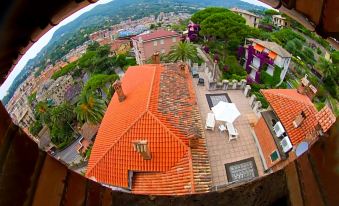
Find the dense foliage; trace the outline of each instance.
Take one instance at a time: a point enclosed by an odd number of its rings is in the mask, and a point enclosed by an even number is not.
[[[225,60],[225,62],[221,63],[221,65],[225,65],[223,68],[223,79],[235,79],[239,81],[242,79],[246,79],[246,75],[247,75],[246,71],[240,66],[235,56],[227,56]]]
[[[73,131],[74,132],[71,125],[74,118],[73,108],[70,104],[66,103],[61,104],[61,105],[51,108],[50,113],[50,119],[51,121],[47,124],[50,130],[51,140],[51,141],[59,147],[63,147],[61,146],[66,145],[75,138],[74,137]]]
[[[91,76],[89,80],[86,83],[82,91],[82,96],[84,96],[89,93],[92,93],[99,89],[103,89],[107,86],[104,86],[108,83],[112,84],[115,80],[119,78],[118,75],[114,74],[110,75],[101,74],[97,74],[92,76]]]
[[[304,43],[307,40],[304,37],[294,32],[293,31],[292,29],[288,28],[284,28],[280,30],[272,33],[272,40],[276,42],[281,45],[283,45],[287,44],[287,42],[294,39],[298,39],[302,42]]]
[[[77,105],[77,106],[74,110],[77,116],[77,120],[80,122],[85,123],[83,122],[88,122],[96,124],[100,123],[103,117],[106,110],[106,105],[104,101],[96,96],[90,93],[85,93],[81,98]]]
[[[191,43],[185,42],[179,42],[178,44],[174,45],[168,55],[169,59],[174,62],[180,61],[185,62],[189,60],[196,61],[197,61],[198,58],[196,46]]]
[[[40,132],[43,127],[42,123],[40,121],[36,121],[29,127],[29,131],[32,135],[37,136],[39,132]]]

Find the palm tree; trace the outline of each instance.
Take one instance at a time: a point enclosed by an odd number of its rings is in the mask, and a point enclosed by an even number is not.
[[[178,44],[172,47],[170,52],[169,53],[169,59],[174,62],[180,61],[185,62],[188,60],[190,60],[194,61],[198,59],[196,47],[191,43],[185,42],[179,42]]]
[[[40,102],[36,105],[35,110],[35,111],[37,115],[41,120],[43,123],[48,124],[50,121],[50,110],[48,105],[46,101],[41,101],[43,102]]]
[[[90,122],[95,124],[100,123],[104,115],[104,113],[107,107],[105,103],[102,99],[98,99],[97,97],[92,94],[88,93],[84,94],[86,95],[81,96],[81,98],[78,103],[76,108],[74,110],[77,116],[78,121],[85,122]]]

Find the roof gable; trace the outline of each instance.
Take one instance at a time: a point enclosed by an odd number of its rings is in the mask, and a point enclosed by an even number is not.
[[[99,161],[88,170],[86,175],[89,177],[94,176],[98,181],[113,185],[124,187],[128,188],[128,171],[147,172],[166,172],[184,157],[188,152],[188,147],[184,144],[157,119],[149,112],[145,112],[123,135],[105,154]],[[152,156],[151,160],[144,160],[140,154],[133,149],[132,141],[143,140],[147,139],[148,145]],[[189,165],[184,165],[181,167],[189,167]]]
[[[211,186],[210,169],[205,140],[202,134],[202,126],[196,103],[191,77],[188,69],[180,70],[177,64],[168,64],[164,65],[145,65],[129,68],[122,80],[122,86],[127,99],[120,103],[116,93],[112,98],[101,124],[90,158],[86,177],[93,177],[98,181],[107,184],[126,188],[132,185],[132,192],[148,194],[188,194],[194,192],[207,192]],[[144,160],[138,152],[134,151],[133,144],[137,140],[147,140],[148,147],[151,154],[151,160]],[[196,147],[189,148],[189,138],[201,137],[195,140]],[[133,183],[129,186],[129,171],[133,172]],[[144,181],[155,178],[160,181],[152,181],[152,187]],[[206,171],[203,175],[199,173],[202,167]],[[168,187],[164,186],[165,181],[169,183]]]
[[[312,102],[308,98],[307,96],[299,94],[296,89],[269,89],[265,90],[260,90],[280,120],[284,127],[291,141],[292,145],[298,144],[300,142],[308,135],[315,131],[315,128],[318,123],[316,117],[317,111]],[[300,127],[296,128],[293,126],[293,122],[295,119],[301,112],[305,113],[306,117],[303,121]]]
[[[151,65],[148,65],[141,69],[137,67],[130,67],[126,73],[123,80],[125,82],[130,82],[127,84],[122,84],[123,90],[127,97],[124,102],[120,103],[116,94],[114,94],[108,107],[100,126],[95,143],[92,150],[88,167],[89,171],[119,139],[129,128],[135,122],[146,112],[147,107],[150,97],[151,89],[156,67]]]

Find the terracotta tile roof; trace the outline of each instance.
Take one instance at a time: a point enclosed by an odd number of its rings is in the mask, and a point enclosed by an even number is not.
[[[121,45],[126,44],[130,44],[130,40],[122,39],[117,39],[113,41],[111,45],[111,50],[113,51],[114,49],[114,51],[119,49],[121,46]]]
[[[170,31],[162,29],[161,29],[154,31],[148,34],[143,34],[132,37],[132,39],[137,40],[140,38],[142,38],[143,41],[152,41],[150,40],[161,38],[173,36],[179,36],[179,34],[178,33],[174,31]]]
[[[269,89],[265,90],[260,90],[280,120],[284,127],[291,141],[292,145],[295,145],[302,141],[308,135],[314,132],[315,128],[318,123],[316,117],[317,111],[310,99],[306,96],[298,93],[296,89]],[[293,122],[295,119],[302,112],[304,112],[306,116],[301,125],[297,128],[293,127]]]
[[[324,132],[328,131],[329,128],[335,123],[336,119],[335,115],[332,112],[330,108],[327,105],[319,111],[316,116],[317,119],[323,131]]]
[[[253,42],[257,44],[259,44],[264,47],[271,51],[272,51],[283,57],[286,57],[289,58],[293,56],[286,50],[283,47],[278,44],[274,42],[264,41],[259,39],[249,38],[248,39],[248,40]]]
[[[88,177],[93,177],[100,182],[107,184],[126,188],[131,187],[133,193],[153,194],[162,195],[171,194],[175,195],[209,191],[211,180],[205,140],[201,133],[201,121],[198,112],[190,76],[188,70],[180,71],[175,63],[164,66],[158,65],[147,65],[130,67],[122,80],[122,87],[126,97],[126,101],[120,102],[116,94],[112,98],[102,122],[92,150],[86,175]],[[136,140],[147,140],[152,160],[144,160],[140,154],[134,151],[132,144]],[[197,147],[189,148],[189,137],[202,137],[197,142]],[[132,184],[129,186],[129,172],[133,172]]]

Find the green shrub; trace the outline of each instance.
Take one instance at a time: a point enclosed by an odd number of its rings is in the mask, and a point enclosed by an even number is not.
[[[262,109],[263,107],[264,109],[268,107],[269,105],[265,98],[263,96],[260,92],[255,92],[251,93],[253,94],[257,97],[257,101],[260,101],[262,105]]]
[[[266,89],[266,86],[262,84],[259,84],[255,83],[251,85],[251,88],[252,92],[259,92],[260,89]]]
[[[271,86],[272,85],[273,77],[270,75],[265,71],[261,71],[260,76],[260,82],[263,84]]]
[[[238,81],[242,79],[246,79],[247,74],[243,67],[239,64],[235,56],[231,55],[230,55],[226,57],[224,65],[223,63],[218,64],[221,69],[223,69],[225,64],[228,68],[227,72],[223,70],[223,79],[234,79],[238,80]]]
[[[323,102],[319,102],[315,104],[316,109],[319,111],[325,106],[325,103]]]
[[[30,133],[34,136],[37,136],[40,131],[42,130],[43,126],[41,122],[42,121],[35,121],[29,128]]]
[[[322,54],[322,52],[320,48],[318,46],[317,50],[317,54],[320,55]]]
[[[281,80],[280,77],[282,70],[280,67],[276,66],[275,66],[273,75],[272,80],[271,86],[273,87],[277,85]]]

